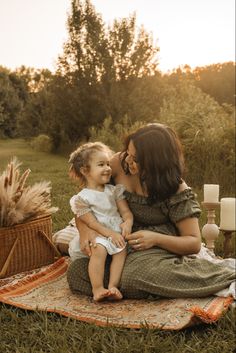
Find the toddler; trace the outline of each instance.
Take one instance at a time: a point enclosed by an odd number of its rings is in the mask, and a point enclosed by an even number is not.
[[[118,288],[126,256],[126,249],[125,236],[131,233],[133,222],[133,216],[123,195],[124,189],[123,185],[117,185],[115,186],[108,184],[111,177],[111,168],[109,163],[112,153],[109,147],[100,142],[88,143],[81,146],[70,155],[69,163],[71,163],[70,170],[70,176],[78,180],[82,190],[71,198],[70,203],[73,213],[78,217],[90,228],[94,230],[99,234],[96,238],[96,247],[92,247],[88,270],[93,292],[93,300],[100,301],[105,299],[122,300],[122,294]],[[108,288],[104,288],[104,270],[107,254],[112,255],[112,259],[110,267],[110,275]]]

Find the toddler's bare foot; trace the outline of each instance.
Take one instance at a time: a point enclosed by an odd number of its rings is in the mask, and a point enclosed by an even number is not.
[[[114,287],[110,288],[109,287],[110,294],[108,298],[110,300],[121,300],[123,297],[122,293],[120,292],[118,288]]]
[[[110,290],[103,288],[98,288],[100,289],[93,290],[93,297],[94,301],[99,302],[105,299],[110,296]]]

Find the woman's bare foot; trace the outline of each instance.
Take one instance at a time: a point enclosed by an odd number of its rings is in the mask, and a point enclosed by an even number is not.
[[[110,293],[108,297],[109,300],[121,300],[123,297],[122,293],[120,292],[118,288],[114,287],[110,288],[109,289]]]
[[[93,297],[94,301],[99,302],[107,298],[108,296],[109,298],[111,294],[110,290],[103,288],[99,288],[95,290],[93,290]]]

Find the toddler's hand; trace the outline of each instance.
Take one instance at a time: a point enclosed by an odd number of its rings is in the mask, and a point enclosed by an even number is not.
[[[114,232],[112,232],[110,237],[112,241],[113,244],[117,247],[121,248],[125,246],[125,242],[124,238],[121,234]]]
[[[123,237],[125,237],[131,233],[132,229],[132,222],[128,220],[124,221],[124,222],[120,224],[120,226],[122,233]]]

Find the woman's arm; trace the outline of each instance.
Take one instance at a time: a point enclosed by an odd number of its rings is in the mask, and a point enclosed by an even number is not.
[[[181,221],[176,224],[180,234],[180,236],[175,236],[158,233],[151,231],[145,230],[141,230],[133,233],[126,237],[130,245],[136,250],[142,250],[151,248],[156,246],[169,251],[176,254],[181,255],[188,255],[200,252],[201,242],[201,236],[197,217],[192,218],[187,218]]]
[[[75,216],[75,222],[77,227],[79,231],[80,243],[80,251],[86,255],[91,256],[91,247],[96,247],[96,240],[95,240],[98,234],[92,229],[89,228],[79,217]]]

